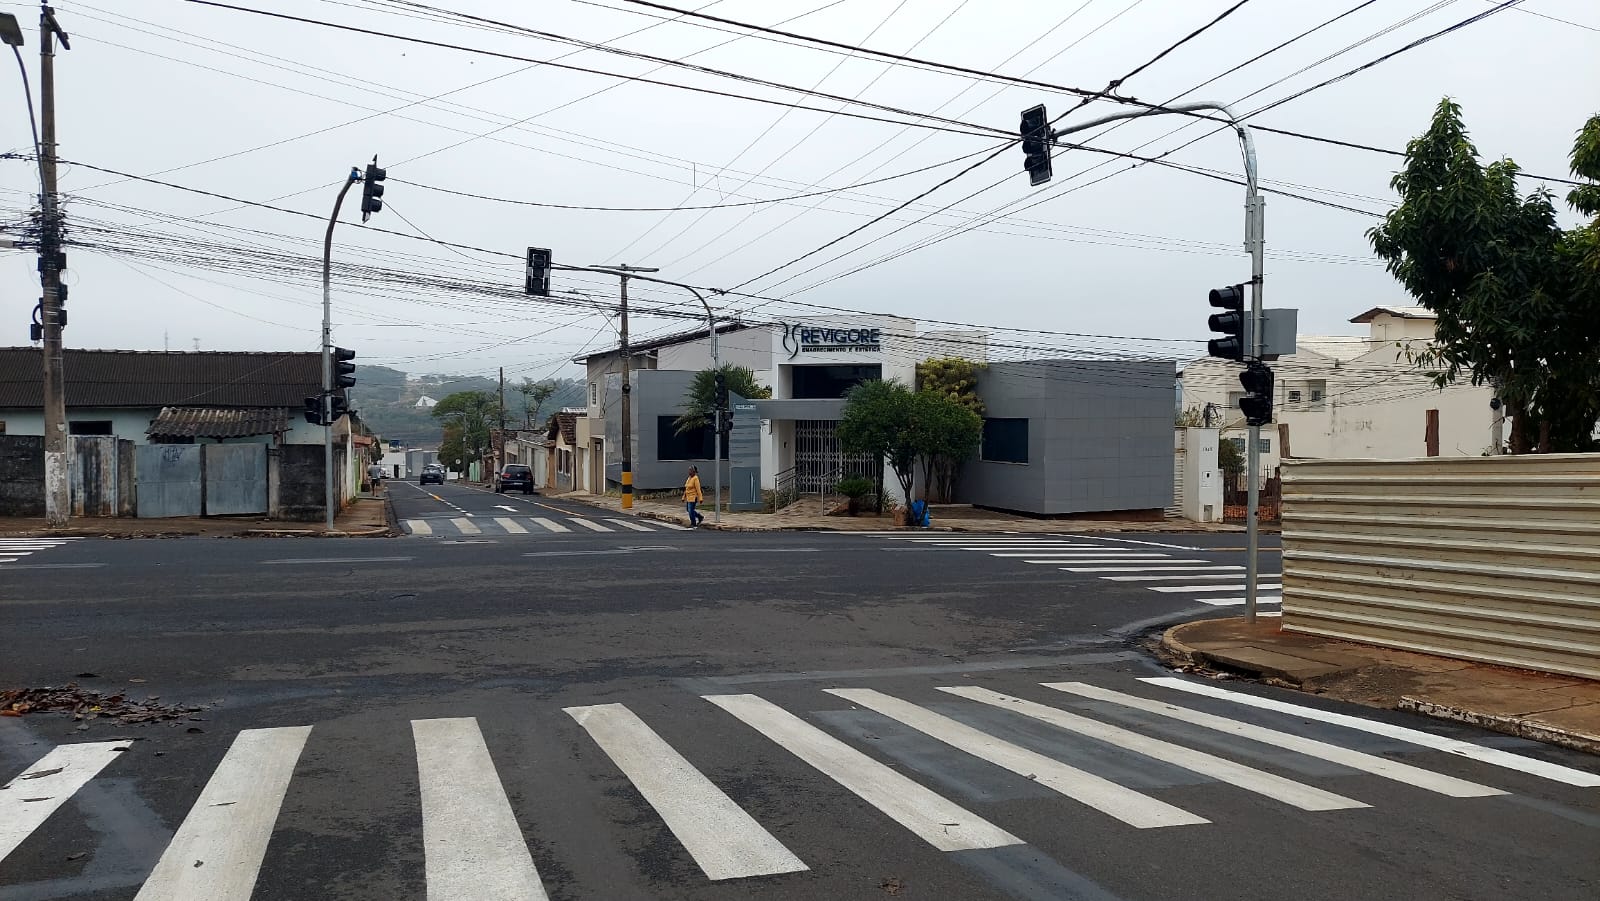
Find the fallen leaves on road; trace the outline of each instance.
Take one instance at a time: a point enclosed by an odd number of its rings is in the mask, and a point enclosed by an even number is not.
[[[898,877],[889,877],[880,882],[880,888],[887,894],[892,895],[899,895],[904,889],[904,882]]]
[[[73,682],[61,687],[20,688],[0,690],[0,716],[21,716],[31,713],[52,711],[71,713],[76,720],[93,720],[104,718],[120,724],[131,724],[186,719],[202,711],[202,707],[158,703],[160,696],[151,696],[144,700],[132,700],[121,692],[109,694],[81,687]],[[87,729],[87,723],[78,727],[79,732]]]

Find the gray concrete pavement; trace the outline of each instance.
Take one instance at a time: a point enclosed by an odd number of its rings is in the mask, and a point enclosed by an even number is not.
[[[1218,610],[1195,599],[1229,592],[1150,590],[1227,583],[1234,570],[1161,572],[1162,567],[1238,565],[1232,536],[1139,536],[1139,543],[1056,536],[959,536],[956,544],[870,536],[574,529],[386,539],[78,541],[43,548],[0,567],[0,609],[10,630],[0,686],[78,685],[202,710],[144,726],[52,713],[0,718],[0,802],[0,900],[135,898],[192,899],[395,899],[451,896],[580,899],[1171,899],[1593,898],[1600,883],[1600,798],[1594,758],[1461,727],[1293,696],[1295,703],[1376,724],[1397,723],[1508,755],[1477,760],[1305,713],[1292,715],[1142,680],[1166,675],[1127,640],[1143,628]],[[524,501],[455,487],[418,496],[412,518],[492,520]],[[1139,575],[1218,575],[1217,580],[1111,581]],[[520,518],[582,516],[557,502]],[[1226,692],[1287,697],[1263,688],[1225,685]]]

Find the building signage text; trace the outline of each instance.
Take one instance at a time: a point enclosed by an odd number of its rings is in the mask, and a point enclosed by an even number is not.
[[[812,353],[852,353],[877,352],[881,350],[881,330],[877,328],[852,328],[814,327],[796,323],[784,326],[783,345],[791,360],[801,352]]]

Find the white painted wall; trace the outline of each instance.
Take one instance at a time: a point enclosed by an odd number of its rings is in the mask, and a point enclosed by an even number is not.
[[[1275,423],[1262,431],[1264,473],[1276,469],[1282,455],[1279,422],[1288,426],[1291,453],[1296,457],[1333,459],[1425,457],[1426,410],[1439,410],[1441,456],[1478,456],[1489,447],[1491,389],[1462,383],[1438,390],[1420,368],[1407,361],[1395,343],[1427,340],[1433,321],[1380,315],[1373,321],[1366,342],[1344,338],[1301,338],[1302,351],[1271,364],[1275,371]],[[1223,415],[1222,439],[1244,439],[1247,433],[1235,400],[1243,392],[1237,378],[1240,365],[1206,357],[1189,364],[1183,371],[1183,408],[1215,403]],[[1337,348],[1341,346],[1354,349],[1337,357],[1311,348]],[[1322,391],[1322,400],[1314,400],[1313,390]],[[1289,400],[1298,391],[1299,401]]]

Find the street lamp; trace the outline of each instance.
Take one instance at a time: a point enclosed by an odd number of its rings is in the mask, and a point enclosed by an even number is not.
[[[16,58],[22,78],[37,162],[39,166],[43,165],[40,148],[40,140],[26,67],[19,50],[25,43],[23,31],[15,15],[7,13],[0,13],[0,41],[11,47]],[[41,188],[43,184],[43,175],[41,170]]]

